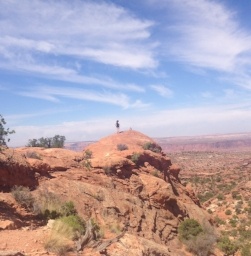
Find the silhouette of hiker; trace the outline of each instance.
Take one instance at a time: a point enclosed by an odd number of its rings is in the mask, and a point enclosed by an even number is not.
[[[119,133],[119,129],[120,127],[118,119],[116,122],[117,133]]]

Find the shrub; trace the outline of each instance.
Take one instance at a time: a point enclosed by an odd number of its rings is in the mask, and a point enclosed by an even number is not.
[[[88,149],[84,152],[83,161],[82,163],[85,168],[89,170],[91,169],[91,163],[90,159],[92,158],[92,154],[93,154],[91,150]]]
[[[205,202],[214,196],[215,195],[211,192],[207,192],[203,194],[199,194],[198,197],[199,199],[202,203]]]
[[[238,249],[238,246],[227,237],[225,236],[219,239],[218,246],[227,256],[229,255],[233,255]]]
[[[82,218],[78,216],[74,206],[73,202],[69,201],[61,205],[61,217],[57,218],[54,222],[52,228],[50,236],[46,241],[44,246],[47,251],[53,252],[59,255],[66,254],[67,251],[71,250],[72,240],[75,240],[85,233],[86,229],[86,223]]]
[[[111,167],[109,166],[104,166],[103,169],[106,175],[110,175],[112,172]]]
[[[237,197],[239,194],[239,192],[237,191],[232,191],[231,195],[232,193],[232,198],[235,199],[237,199]]]
[[[15,200],[20,204],[25,207],[30,209],[32,208],[34,203],[34,199],[29,189],[29,188],[21,186],[14,186],[11,191],[12,194]]]
[[[158,177],[159,177],[159,172],[156,170],[155,169],[152,173],[153,176]]]
[[[35,213],[40,215],[42,218],[47,219],[54,219],[60,217],[62,214],[62,206],[63,204],[59,198],[54,194],[45,190],[47,191],[40,191],[39,196],[38,194],[38,199],[35,200],[34,207],[34,211]]]
[[[242,241],[246,240],[250,240],[251,234],[251,230],[246,230],[245,227],[241,227],[237,230],[239,231],[240,240]]]
[[[220,200],[224,200],[225,198],[223,194],[221,192],[219,195],[218,193],[217,199]]]
[[[85,159],[88,160],[86,159],[91,159],[93,154],[91,150],[87,149],[86,151],[85,149],[84,158]]]
[[[48,251],[56,254],[57,255],[66,255],[66,253],[72,249],[70,243],[70,241],[59,235],[53,234],[46,240],[44,244],[44,248]]]
[[[222,225],[226,224],[225,223],[225,221],[221,219],[217,216],[216,216],[214,220],[217,226]]]
[[[84,167],[88,170],[92,169],[91,168],[91,161],[89,159],[85,159],[82,163]]]
[[[229,220],[229,224],[230,223],[232,227],[236,227],[238,222],[238,219],[234,218],[232,218]]]
[[[137,164],[141,155],[140,153],[136,153],[134,151],[131,157],[131,161],[135,163],[136,164]]]
[[[196,220],[192,219],[187,219],[180,223],[180,224],[178,228],[178,233],[181,240],[188,240],[197,236],[197,235],[203,231],[203,230],[201,226]]]
[[[7,146],[5,138],[10,134],[12,134],[16,132],[13,130],[8,129],[10,128],[5,128],[4,126],[6,123],[5,119],[4,119],[1,114],[0,117],[0,151],[3,150],[4,147]],[[8,142],[11,139],[7,139]]]
[[[209,223],[204,223],[202,227],[196,220],[192,219],[188,219],[183,222],[182,222],[178,228],[179,237],[180,237],[182,242],[186,245],[190,252],[192,252],[196,255],[201,256],[209,255],[208,254],[212,249],[217,239],[216,235],[213,228],[212,227]]]
[[[27,153],[26,151],[26,156],[27,158],[31,158],[41,160],[41,157],[37,152],[33,151],[28,151]]]
[[[161,147],[155,144],[156,143],[149,142],[145,142],[147,143],[144,143],[142,147],[143,147],[144,150],[151,150],[152,152],[159,153],[161,152]]]
[[[117,144],[117,149],[120,151],[127,150],[128,148],[129,147],[125,144]]]
[[[216,237],[215,234],[212,233],[210,234],[202,232],[203,233],[200,233],[195,237],[193,239],[186,241],[186,244],[189,250],[190,251],[194,253],[195,255],[202,256],[208,255],[211,250],[212,250],[213,246],[216,241]]]
[[[91,221],[92,229],[95,235],[95,238],[99,238],[103,236],[103,232],[102,234],[103,231],[101,231],[100,227],[97,222],[93,219],[91,219]]]
[[[219,176],[216,177],[216,182],[221,182],[221,177]]]
[[[209,209],[206,211],[210,214],[212,214],[214,212],[210,209]]]
[[[229,209],[228,208],[225,212],[226,215],[231,215],[232,213],[233,212]]]
[[[72,201],[68,201],[64,203],[61,207],[61,214],[64,216],[76,215],[77,213],[77,212],[75,208],[74,203]]]
[[[242,247],[241,252],[241,256],[250,256],[251,254],[251,245],[250,244],[246,244]]]
[[[112,233],[120,234],[121,232],[121,228],[119,224],[115,224],[115,223],[111,225],[110,224],[109,228]]]
[[[81,235],[85,233],[85,222],[77,215],[70,215],[68,216],[64,216],[56,220],[53,226],[53,231],[57,233],[62,235],[71,240],[74,240],[78,238],[79,234]]]

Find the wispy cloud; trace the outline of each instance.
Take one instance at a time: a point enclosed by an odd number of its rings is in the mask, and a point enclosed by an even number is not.
[[[162,43],[163,51],[162,53],[170,59],[184,63],[190,68],[200,70],[210,70],[220,72],[220,78],[224,75],[228,78],[228,82],[242,87],[247,89],[251,89],[250,79],[251,75],[250,71],[251,63],[251,33],[242,27],[236,10],[230,9],[227,2],[218,1],[200,0],[164,0],[160,1],[152,0],[147,0],[153,5],[158,4],[162,10],[166,12],[172,10],[172,15],[166,15],[160,19],[164,23],[166,23],[167,37],[163,37]]]
[[[150,87],[160,95],[163,97],[167,97],[168,98],[172,96],[173,95],[173,91],[167,87],[163,85],[151,85]]]
[[[8,1],[1,1],[0,8],[1,22],[0,20],[1,38],[0,42],[1,46],[0,51],[4,60],[12,62],[18,60],[20,56],[30,54],[34,62],[38,62],[42,59],[44,54],[53,59],[60,56],[76,57],[80,59],[88,59],[95,62],[134,69],[149,68],[156,67],[157,63],[154,57],[154,51],[155,45],[149,40],[150,36],[150,29],[154,23],[148,20],[143,20],[135,17],[128,11],[123,8],[111,3],[102,2],[82,1],[75,0],[71,1],[50,2],[39,0],[34,1],[24,0],[22,2]]]
[[[175,0],[170,0],[180,15],[176,24],[171,29],[178,35],[175,39],[175,44],[171,44],[172,53],[181,60],[195,66],[213,69],[223,71],[229,71],[233,72],[241,63],[246,64],[243,58],[242,54],[251,50],[251,35],[243,30],[235,19],[235,13],[229,10],[222,4],[216,1],[198,0],[189,1],[183,0],[173,1]]]
[[[149,105],[138,100],[132,102],[129,97],[125,94],[121,93],[115,93],[104,91],[102,92],[87,90],[80,88],[73,88],[67,87],[61,88],[50,86],[44,85],[40,86],[30,88],[30,89],[17,92],[18,94],[26,97],[37,98],[54,102],[59,102],[61,97],[74,99],[79,100],[84,100],[111,104],[120,106],[126,109],[129,108],[141,108]]]
[[[150,136],[159,137],[166,137],[183,135],[200,135],[202,130],[204,134],[240,132],[250,132],[249,128],[251,124],[251,105],[248,101],[247,103],[237,104],[217,105],[213,107],[205,107],[184,108],[169,110],[164,110],[156,112],[148,112],[144,115],[136,115],[128,117],[124,117],[120,119],[121,129],[126,130],[131,127],[135,130],[138,130]],[[108,118],[100,117],[83,121],[73,122],[65,122],[57,125],[31,126],[13,126],[12,128],[16,130],[16,134],[12,135],[10,145],[18,146],[27,144],[28,140],[32,138],[38,138],[42,136],[52,136],[56,134],[61,134],[65,135],[68,141],[94,140],[98,140],[102,137],[115,132],[114,125],[115,118],[113,117]],[[20,143],[17,145],[15,141]],[[72,131],[74,128],[74,134]]]

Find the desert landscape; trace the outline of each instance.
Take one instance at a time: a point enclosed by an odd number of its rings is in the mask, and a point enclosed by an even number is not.
[[[0,150],[0,255],[76,255],[131,255],[135,256],[168,255],[172,256],[201,255],[250,255],[249,239],[251,234],[251,204],[250,200],[251,186],[250,176],[251,158],[249,147],[250,134],[246,134],[182,138],[151,138],[137,131],[130,130],[107,136],[96,142],[84,142],[66,143],[65,149],[33,147],[13,148]],[[198,235],[182,239],[182,224],[188,220],[195,220],[202,229]],[[72,217],[76,228],[70,232],[64,225]],[[75,222],[81,219],[83,226],[82,230]]]

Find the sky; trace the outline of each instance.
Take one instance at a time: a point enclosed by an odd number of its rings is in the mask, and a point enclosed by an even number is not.
[[[7,123],[6,128],[14,129],[16,133],[10,136],[9,146],[25,146],[30,139],[60,135],[65,136],[67,142],[98,140],[116,132],[115,122],[119,119],[121,132],[131,128],[152,137],[192,136],[197,135],[251,132],[251,122],[251,0],[139,0],[135,1],[121,0],[0,0],[0,113]]]

